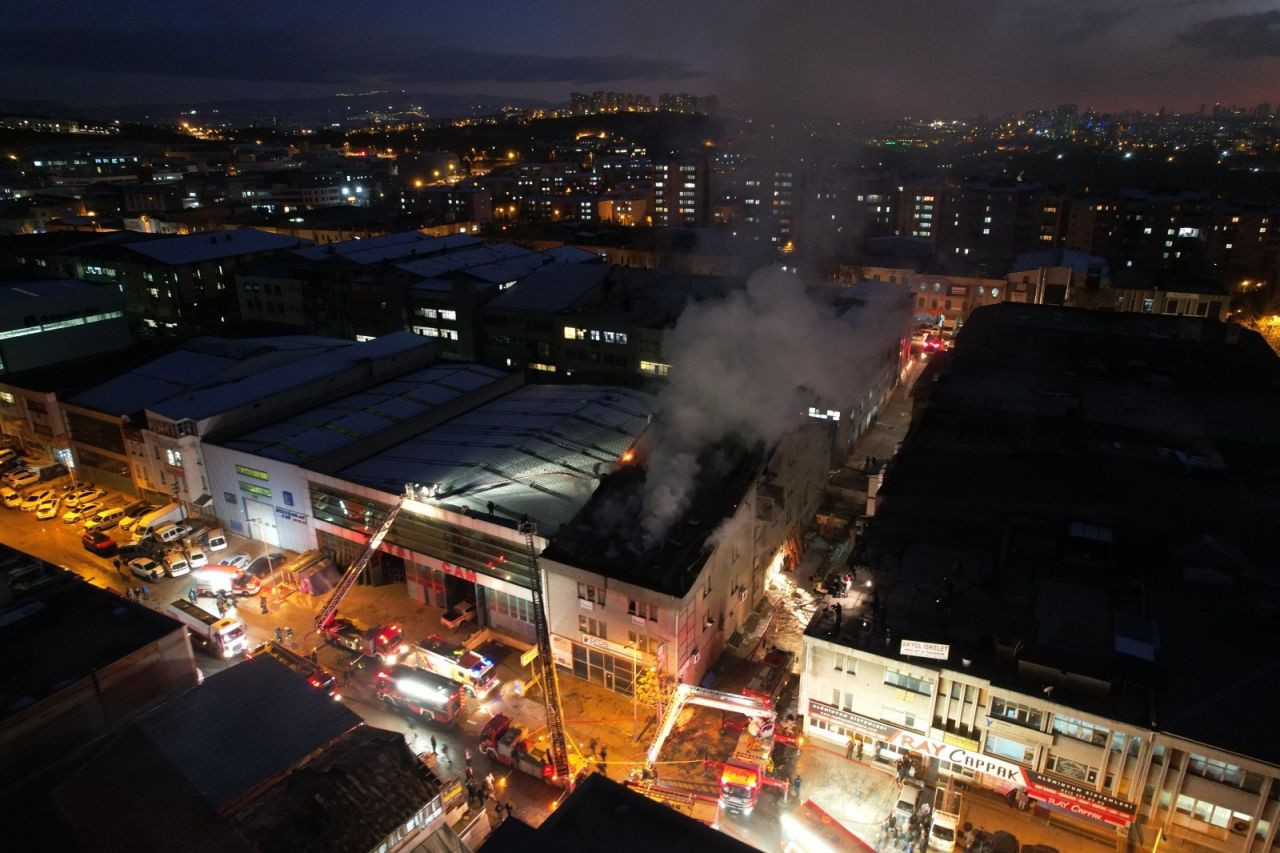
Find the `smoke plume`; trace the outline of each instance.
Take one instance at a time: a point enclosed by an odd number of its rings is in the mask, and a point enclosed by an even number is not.
[[[699,460],[716,444],[731,436],[746,446],[771,445],[804,420],[809,406],[817,404],[848,414],[851,404],[866,391],[868,380],[896,350],[905,315],[892,313],[903,293],[892,286],[871,289],[867,304],[858,310],[855,320],[842,319],[820,291],[808,291],[797,277],[773,268],[754,273],[743,290],[730,293],[726,298],[689,304],[665,339],[664,353],[671,366],[668,384],[659,396],[658,415],[649,438],[641,527],[647,548],[659,543],[688,508],[700,470]]]

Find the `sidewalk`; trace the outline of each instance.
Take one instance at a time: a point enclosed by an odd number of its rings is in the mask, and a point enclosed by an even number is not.
[[[1098,836],[1083,828],[1078,829],[1068,828],[1058,819],[1036,814],[1031,811],[1021,812],[1011,808],[1005,800],[992,792],[971,788],[963,793],[964,803],[963,820],[989,832],[1001,830],[1014,834],[1021,844],[1042,844],[1051,846],[1064,853],[1100,853],[1100,851],[1117,849],[1114,832],[1108,838],[1105,828],[1100,827]]]

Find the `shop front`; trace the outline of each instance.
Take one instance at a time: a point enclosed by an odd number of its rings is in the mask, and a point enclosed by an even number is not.
[[[1121,799],[1037,772],[1026,766],[1002,759],[980,751],[979,740],[950,736],[944,740],[908,731],[810,698],[806,723],[806,733],[844,745],[850,737],[863,742],[872,749],[871,755],[879,762],[891,764],[906,756],[929,774],[967,776],[977,784],[1002,794],[1018,789],[1024,790],[1035,807],[1115,827],[1127,827],[1135,818],[1136,806]]]

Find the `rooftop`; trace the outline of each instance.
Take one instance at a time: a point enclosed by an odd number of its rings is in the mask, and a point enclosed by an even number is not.
[[[284,336],[270,339],[231,339],[204,337],[192,339],[180,348],[72,396],[67,400],[71,404],[118,416],[128,416],[146,409],[159,407],[172,398],[232,382],[240,384],[250,393],[261,396],[261,391],[253,391],[257,375],[264,370],[299,361],[324,353],[356,346],[350,341],[309,336]],[[179,417],[195,417],[199,415],[182,413]]]
[[[516,820],[507,820],[495,830],[481,849],[485,853],[536,853],[572,850],[582,853],[649,853],[657,849],[670,853],[750,853],[756,849],[596,773],[586,778],[536,830]]]
[[[513,287],[501,293],[492,300],[490,307],[497,310],[522,310],[558,313],[569,310],[580,300],[602,284],[610,274],[612,268],[599,264],[553,264],[529,273]]]
[[[46,571],[61,575],[65,582],[47,586],[42,594],[23,597],[0,609],[0,686],[0,719],[6,719],[76,683],[103,668],[182,628],[175,622],[149,609],[129,604],[110,591],[100,589],[61,569],[47,566]],[[74,643],[65,642],[70,636],[76,638]]]
[[[669,595],[682,596],[690,590],[709,554],[707,540],[738,507],[764,461],[761,454],[723,445],[703,455],[695,493],[685,514],[656,547],[645,551],[641,524],[645,475],[643,459],[608,476],[566,528],[552,537],[542,557]]]
[[[437,237],[429,236],[417,231],[408,231],[366,238],[357,238],[298,250],[292,253],[296,257],[311,261],[339,260],[348,264],[365,265],[416,255],[426,256],[445,251],[479,245],[482,241],[476,237],[460,234]]]
[[[1252,521],[1280,514],[1280,361],[1255,333],[1203,320],[1006,304],[977,309],[959,335],[949,362],[916,385],[917,411],[902,451],[890,465],[868,535],[874,587],[855,587],[839,627],[819,611],[807,633],[899,659],[902,638],[948,644],[951,663],[1032,697],[1051,687],[1052,702],[1157,729],[1272,762],[1280,761],[1280,745],[1269,734],[1279,696],[1276,665],[1241,656],[1238,649],[1263,646],[1280,607],[1280,573],[1271,530]],[[1236,701],[1249,684],[1250,702]]]
[[[141,242],[132,242],[127,245],[128,250],[160,263],[173,266],[199,263],[250,254],[293,248],[311,244],[308,240],[252,229],[241,229],[232,231],[206,232]]]
[[[133,726],[214,809],[225,810],[363,723],[359,716],[268,655],[258,655],[207,678],[202,685],[138,719]]]
[[[434,278],[454,272],[497,262],[517,257],[537,254],[526,248],[509,243],[499,243],[479,245],[478,238],[468,238],[473,241],[460,250],[400,263],[396,265],[399,269],[424,278]],[[545,263],[545,259],[538,262]]]
[[[1105,272],[1107,268],[1106,259],[1069,249],[1059,248],[1042,251],[1023,253],[1016,256],[1010,269],[1010,273],[1038,270],[1045,267],[1069,267],[1081,273],[1087,273],[1093,270]]]
[[[440,782],[407,747],[402,733],[362,726],[350,732],[229,817],[232,823],[258,850],[327,853],[366,853],[377,846],[440,793]]]
[[[484,385],[506,376],[506,372],[480,365],[459,363],[439,363],[309,409],[297,412],[224,442],[225,446],[269,458],[305,466],[307,461],[344,448],[406,419],[419,416]]]
[[[633,444],[646,427],[655,402],[650,395],[616,386],[526,385],[335,472],[337,476],[398,496],[409,482],[439,484],[442,493],[437,502],[484,514],[491,500],[509,517],[530,516],[544,530],[553,531],[573,517],[597,488],[597,467],[614,461]]]

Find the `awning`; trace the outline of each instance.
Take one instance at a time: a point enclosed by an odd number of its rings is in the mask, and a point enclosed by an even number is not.
[[[208,494],[202,494],[199,498],[192,502],[192,506],[202,509],[209,507],[213,500],[212,496]]]

